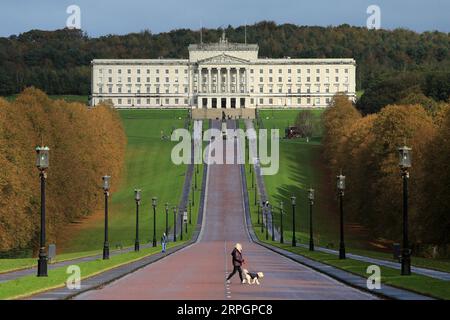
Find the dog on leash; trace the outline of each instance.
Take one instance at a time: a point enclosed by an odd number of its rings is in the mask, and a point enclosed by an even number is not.
[[[260,285],[259,279],[263,278],[264,276],[263,272],[259,272],[255,273],[250,272],[246,269],[243,269],[243,274],[246,282],[250,285],[255,284]]]

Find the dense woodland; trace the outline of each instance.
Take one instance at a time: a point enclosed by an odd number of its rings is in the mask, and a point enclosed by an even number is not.
[[[447,100],[450,86],[450,33],[430,32],[418,33],[403,29],[389,30],[370,30],[366,28],[343,25],[336,27],[315,27],[286,24],[278,25],[267,20],[247,27],[247,42],[259,44],[261,57],[269,57],[280,58],[285,56],[305,58],[352,57],[357,60],[357,90],[367,90],[367,94],[358,106],[365,113],[375,112],[388,103],[396,102],[390,93],[399,93],[398,86],[405,93],[407,88],[419,86],[423,94],[434,99]],[[111,35],[93,38],[79,30],[44,31],[34,30],[22,34],[0,39],[0,95],[8,95],[20,92],[29,85],[42,89],[48,94],[70,94],[89,95],[90,85],[90,63],[93,58],[171,58],[188,57],[187,45],[199,42],[200,34],[198,30],[179,29],[164,33],[153,34],[149,31],[128,34],[123,36]],[[230,26],[225,30],[229,41],[244,42],[244,26],[234,28]],[[204,29],[203,34],[203,42],[216,42],[221,37],[222,29]],[[412,78],[404,84],[391,79],[407,72]],[[389,93],[377,102],[374,98],[387,87],[391,87]],[[446,91],[436,94],[436,86],[445,87]],[[447,70],[447,75],[443,75],[443,70]]]
[[[23,248],[37,248],[39,231],[40,193],[39,173],[35,165],[35,147],[43,143],[50,147],[50,163],[47,181],[47,236],[49,243],[53,242],[66,224],[89,214],[102,205],[101,177],[109,173],[115,181],[120,181],[121,172],[123,167],[126,139],[120,118],[115,110],[105,104],[90,110],[80,103],[68,103],[62,100],[52,100],[39,90],[30,88],[21,93],[13,103],[0,98],[0,253]]]
[[[331,107],[324,112],[323,119],[324,128],[323,151],[332,174],[338,174],[341,169],[347,178],[345,198],[345,211],[348,219],[362,223],[376,237],[400,241],[402,233],[402,181],[398,164],[398,155],[397,148],[405,143],[412,148],[412,167],[410,171],[409,194],[409,217],[410,235],[416,253],[431,254],[433,246],[440,249],[433,252],[446,257],[450,252],[450,195],[449,191],[450,181],[450,104],[440,103],[433,112],[419,104],[408,104],[388,105],[378,112],[363,117],[345,96],[336,96]],[[329,181],[335,181],[332,176]]]

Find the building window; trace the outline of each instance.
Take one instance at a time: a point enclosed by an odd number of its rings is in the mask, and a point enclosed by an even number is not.
[[[150,74],[150,69],[147,69],[146,72],[148,74]]]
[[[131,74],[131,69],[128,69],[127,72],[129,74]]]
[[[297,69],[297,73],[300,74],[301,73],[301,69]]]
[[[307,73],[310,74],[310,71],[312,70],[308,69],[307,68]]]
[[[150,100],[148,97],[146,100],[146,104],[149,105],[150,105]]]
[[[159,74],[160,72],[160,70],[158,69],[156,69],[156,73]]]
[[[279,74],[282,74],[282,69],[279,69]]]
[[[103,72],[103,70],[101,69],[99,69],[99,74],[102,74]]]
[[[254,73],[254,69],[250,69],[250,73],[253,74]]]
[[[339,69],[335,69],[335,73],[339,73]]]
[[[345,73],[347,74],[348,73],[348,69],[345,69]]]
[[[122,99],[120,97],[118,100],[118,104],[122,104]]]
[[[326,73],[329,73],[329,69],[326,69]]]
[[[137,70],[137,74],[138,74],[142,73],[140,71],[142,70],[138,69]]]
[[[108,83],[109,81],[111,84],[112,80],[112,77],[109,77],[108,79]]]
[[[301,98],[297,98],[297,104],[301,104]]]
[[[118,69],[118,74],[121,74],[122,72],[122,70],[120,69]]]
[[[307,78],[307,82],[310,82],[310,77],[308,76]]]
[[[282,77],[279,77],[278,80],[278,82],[282,82]]]
[[[131,105],[131,99],[128,99],[127,102],[128,105]]]
[[[320,69],[316,69],[316,73],[320,73]]]
[[[112,74],[112,69],[108,69],[108,73],[111,74]]]
[[[273,103],[273,98],[269,98],[269,104],[272,105]]]
[[[263,74],[263,69],[260,69],[260,74]]]
[[[273,73],[273,69],[269,69],[269,73],[272,74]]]
[[[169,77],[166,77],[165,80],[166,83],[170,82],[169,81]]]
[[[169,70],[167,68],[165,71],[166,74],[169,74]]]
[[[179,103],[179,99],[177,98],[175,98],[175,104],[178,105]]]
[[[175,69],[175,74],[178,74],[178,69]]]
[[[108,90],[109,93],[112,93],[112,87],[109,87]]]
[[[158,77],[156,77],[156,82],[159,82],[160,78]]]
[[[139,97],[137,100],[137,105],[140,105],[141,104],[141,100]]]
[[[262,82],[263,82],[263,77],[260,77],[259,81]]]
[[[156,100],[156,104],[159,105],[160,104],[160,100],[158,97]]]
[[[150,93],[150,86],[147,86],[146,89],[147,93]]]
[[[128,81],[130,84],[131,80],[131,77],[128,77],[127,79],[127,83]]]
[[[102,87],[99,87],[99,93],[101,94],[103,90],[102,91]]]
[[[264,87],[262,86],[259,87],[259,92],[262,93],[263,93],[264,89]]]
[[[122,88],[120,87],[118,87],[118,93],[122,93]]]
[[[170,102],[169,98],[166,98],[165,100],[165,104],[167,104],[167,106]]]
[[[147,83],[151,82],[150,81],[150,77],[147,77],[146,80]]]
[[[264,99],[262,98],[260,98],[259,101],[260,104],[263,104],[264,103]]]
[[[140,83],[141,82],[141,78],[139,77],[137,77],[137,82]]]
[[[320,82],[320,77],[316,77],[316,82]]]
[[[339,82],[339,77],[335,77],[335,81],[338,82]]]
[[[289,69],[288,68],[288,73],[291,74],[291,71],[293,70]]]

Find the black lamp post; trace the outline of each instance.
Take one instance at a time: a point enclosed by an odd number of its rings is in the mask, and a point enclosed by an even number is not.
[[[271,222],[271,227],[272,237],[272,241],[275,241],[274,226],[274,221],[273,208],[274,207],[270,206],[270,210]]]
[[[406,146],[398,148],[399,154],[399,164],[403,181],[403,246],[401,258],[401,275],[411,275],[411,249],[409,248],[408,231],[408,186],[409,172],[408,170],[411,166],[411,153],[412,149]]]
[[[155,247],[157,246],[156,235],[156,214],[157,198],[155,197],[152,198],[153,216],[153,239],[152,243],[153,247]]]
[[[269,203],[267,200],[264,205],[265,209],[265,215],[266,231],[266,240],[268,240],[268,227],[269,229],[268,222],[268,217],[269,207]]]
[[[254,202],[256,206],[257,204],[257,189],[256,187],[255,187],[254,191],[255,189],[254,196]]]
[[[189,224],[192,224],[192,219],[191,221],[192,217],[192,202],[193,201],[189,200]]]
[[[169,208],[169,204],[167,203],[165,203],[165,208],[166,218],[166,222],[165,233],[167,237],[168,235],[168,222]]]
[[[185,209],[183,216],[183,221],[185,226],[185,230],[186,236],[187,238],[188,228],[188,214],[186,210]]]
[[[292,228],[293,232],[292,237],[292,246],[295,247],[296,245],[295,228],[295,217],[296,197],[294,196],[291,197],[292,211],[292,224],[293,224]]]
[[[264,208],[264,204],[262,201],[259,203],[261,214],[261,233],[264,234],[264,215],[265,213]]]
[[[252,185],[251,183],[252,189],[256,186],[254,186],[254,170],[251,170],[251,179]],[[251,169],[251,164],[250,167]]]
[[[310,229],[309,250],[311,251],[314,251],[313,229],[313,222],[312,213],[314,201],[314,197],[315,197],[314,193],[314,189],[310,188],[309,190],[308,199],[309,197],[310,211],[310,227],[309,225]]]
[[[176,223],[176,219],[177,209],[174,205],[173,210],[173,225],[174,223],[173,230],[174,230],[173,237],[173,241],[176,242],[177,240]]]
[[[283,227],[283,202],[280,202],[280,243],[283,244],[284,242],[284,237],[283,232],[284,234]]]
[[[344,220],[343,203],[343,199],[345,187],[345,178],[346,177],[341,174],[337,176],[337,189],[339,194],[340,210],[340,234],[339,255],[339,259],[345,259],[346,257],[345,251],[344,234]]]
[[[194,180],[195,185],[194,186],[195,190],[197,190],[197,172],[198,174],[197,170],[198,172],[197,168],[196,170],[194,170],[195,179]],[[197,167],[199,165],[196,165],[196,169]]]
[[[139,209],[141,198],[141,190],[139,189],[135,189],[135,193],[136,211],[136,227],[135,246],[135,251],[139,251],[140,247],[139,240]]]
[[[47,277],[47,267],[48,259],[46,251],[46,226],[45,197],[45,183],[47,176],[46,170],[48,169],[49,165],[49,151],[50,149],[46,146],[39,146],[35,148],[36,152],[36,165],[40,173],[41,195],[40,225],[40,243],[38,264],[38,268],[37,277]]]
[[[181,213],[181,211],[179,215],[180,217],[180,241],[184,240],[183,239],[183,219],[184,213]]]
[[[102,177],[103,181],[103,187],[105,198],[105,212],[104,233],[104,241],[103,254],[103,258],[104,260],[109,259],[109,252],[108,231],[108,202],[110,186],[110,180],[111,176],[106,175]]]

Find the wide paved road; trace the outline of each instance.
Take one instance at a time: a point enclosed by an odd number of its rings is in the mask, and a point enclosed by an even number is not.
[[[332,279],[249,241],[245,226],[242,191],[239,165],[233,164],[224,165],[212,164],[209,168],[208,185],[206,199],[206,213],[202,232],[197,243],[118,280],[100,289],[87,292],[77,297],[77,299],[241,299],[371,299],[375,297],[344,285]],[[231,271],[231,252],[236,242],[243,244],[243,254],[247,263],[246,267],[252,271],[262,271],[265,275],[260,286],[241,285],[237,273],[229,286],[225,282],[225,275]]]

